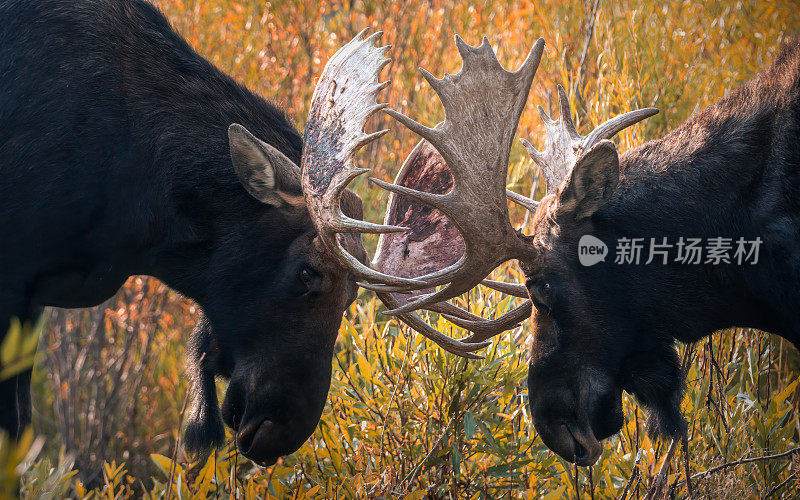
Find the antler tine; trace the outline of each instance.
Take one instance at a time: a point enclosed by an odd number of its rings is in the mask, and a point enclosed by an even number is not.
[[[495,319],[486,319],[468,312],[448,302],[442,302],[426,307],[427,310],[441,314],[447,320],[471,332],[471,335],[460,341],[466,343],[483,342],[496,335],[519,325],[531,312],[529,301]],[[481,336],[481,340],[476,340],[477,336]],[[527,315],[523,312],[527,309]]]
[[[449,321],[472,332],[473,333],[460,341],[464,343],[481,343],[501,333],[517,326],[531,315],[532,311],[532,301],[526,300],[523,304],[504,314],[500,317],[493,320],[487,320],[475,321],[465,320],[445,314],[443,316]]]
[[[522,143],[528,151],[530,156],[541,169],[546,183],[547,193],[553,193],[563,181],[577,161],[579,155],[603,139],[609,139],[622,130],[658,113],[658,108],[646,108],[632,111],[608,120],[596,128],[585,137],[580,135],[577,131],[571,116],[571,107],[566,93],[563,87],[558,85],[559,111],[561,116],[556,120],[551,119],[543,109],[539,107],[540,116],[546,131],[545,149],[541,152],[537,151],[527,140],[521,139]]]
[[[481,45],[474,47],[466,43],[460,35],[454,34],[454,39],[457,50],[462,59],[462,68],[471,62],[471,56],[476,53],[485,46],[489,46],[489,42],[487,37],[483,36]]]
[[[481,321],[485,319],[461,308],[449,302],[440,302],[426,307],[426,310],[440,314],[447,315],[466,320],[477,321]]]
[[[505,294],[521,298],[529,298],[528,289],[523,285],[519,284],[502,282],[485,279],[481,283],[487,287]]]
[[[439,136],[436,129],[425,126],[401,113],[398,112],[390,108],[388,108],[383,111],[402,124],[410,130],[435,145],[435,141]]]
[[[406,293],[434,287],[443,284],[451,282],[459,276],[467,258],[466,253],[455,262],[442,269],[434,271],[414,279],[419,283],[408,285],[404,284],[396,285],[379,283],[375,284],[362,282],[358,282],[358,286],[377,292],[393,292]],[[448,300],[460,294],[456,294],[452,296],[441,300]]]
[[[528,152],[530,157],[534,160],[535,163],[541,167],[544,160],[544,155],[535,148],[528,140],[524,138],[519,138],[520,142],[521,142]]]
[[[539,38],[520,67],[519,67],[515,73],[525,79],[526,84],[529,88],[532,83],[533,79],[538,68],[545,45],[544,38]]]
[[[619,132],[637,123],[658,113],[660,109],[654,108],[642,108],[612,118],[604,122],[587,135],[582,141],[581,146],[581,150],[585,151],[589,149],[594,145],[604,139],[610,139]]]
[[[538,202],[529,198],[514,192],[507,189],[506,191],[506,195],[508,199],[534,213],[538,205]]]
[[[469,50],[471,46],[467,44],[459,34],[455,34],[454,39],[457,50],[462,59],[463,60],[469,57]]]
[[[559,104],[559,119],[562,123],[562,127],[571,135],[573,139],[581,137],[577,131],[571,116],[571,106],[566,92],[562,86],[558,84],[557,89]]]
[[[439,290],[434,292],[414,296],[405,304],[393,309],[384,312],[385,315],[398,315],[406,313],[410,311],[427,308],[429,305],[448,300],[468,291],[476,285],[472,273],[464,273],[462,272],[458,274],[466,274],[465,278],[455,279]]]

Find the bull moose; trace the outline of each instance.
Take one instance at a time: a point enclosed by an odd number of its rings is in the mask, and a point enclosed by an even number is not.
[[[204,312],[189,343],[192,402],[184,435],[186,448],[199,452],[224,442],[224,422],[235,431],[239,448],[248,457],[265,465],[297,449],[316,428],[328,394],[334,345],[343,312],[356,297],[357,278],[370,283],[401,320],[455,352],[468,356],[487,344],[479,339],[514,326],[531,313],[529,304],[502,320],[483,320],[443,300],[421,300],[417,304],[447,315],[471,329],[477,337],[462,341],[447,339],[415,314],[414,294],[392,292],[391,286],[423,291],[448,282],[451,297],[472,286],[462,262],[452,260],[466,246],[465,261],[489,270],[480,241],[460,240],[459,230],[473,229],[467,219],[457,229],[438,212],[400,197],[391,199],[387,216],[404,226],[365,223],[359,198],[345,187],[355,174],[353,154],[383,133],[364,134],[365,119],[382,108],[374,97],[385,84],[377,82],[388,47],[374,47],[379,35],[356,37],[330,60],[316,87],[304,139],[277,107],[243,87],[193,51],[155,7],[142,0],[10,0],[0,3],[0,309],[0,341],[12,319],[35,321],[44,306],[72,308],[94,306],[111,296],[131,274],[152,275],[198,303]],[[479,50],[457,40],[465,68],[455,83],[476,108],[463,107],[452,146],[458,150],[482,122],[477,113],[490,112],[489,119],[514,123],[497,136],[483,136],[481,157],[448,160],[454,170],[485,159],[493,170],[504,169],[517,120],[542,53],[541,40],[517,73],[503,71],[486,42]],[[0,383],[0,427],[16,436],[31,419],[29,370]],[[442,188],[454,182],[440,156],[424,142],[409,155],[397,182]],[[455,175],[452,210],[463,211],[483,186],[477,178],[459,198],[461,177]],[[379,256],[367,263],[360,232],[383,232]],[[514,92],[489,98],[482,81],[495,75]],[[230,380],[224,400],[219,406],[214,381],[217,376]],[[505,212],[505,200],[492,209],[499,220]],[[408,276],[423,269],[426,280]],[[513,109],[507,109],[505,98],[513,98]]]
[[[650,141],[619,156],[610,138],[619,131],[658,112],[652,108],[636,110],[608,120],[583,137],[575,128],[565,90],[558,86],[559,118],[555,120],[538,108],[547,134],[543,151],[522,140],[546,182],[546,196],[538,202],[503,189],[507,165],[491,163],[507,157],[508,149],[499,154],[482,141],[474,152],[465,140],[456,147],[450,141],[461,131],[459,119],[491,124],[493,131],[480,131],[478,122],[469,134],[497,134],[505,139],[515,126],[473,103],[458,102],[461,97],[450,89],[452,77],[437,80],[424,73],[443,103],[447,119],[433,130],[394,113],[404,124],[431,142],[435,151],[431,163],[444,162],[450,167],[457,188],[461,180],[467,193],[480,193],[480,210],[467,214],[467,198],[455,201],[452,195],[421,193],[377,181],[386,188],[441,209],[458,228],[469,248],[491,248],[491,262],[473,262],[464,285],[476,284],[498,263],[516,258],[526,276],[525,286],[482,281],[486,285],[530,300],[496,321],[511,323],[532,312],[532,340],[528,381],[529,404],[533,423],[546,445],[565,459],[580,465],[594,465],[603,450],[600,441],[618,432],[623,425],[622,390],[630,393],[649,410],[647,428],[654,435],[678,438],[687,430],[680,408],[685,383],[674,342],[693,342],[727,327],[749,327],[775,333],[800,348],[800,39],[794,38],[780,47],[771,66],[661,139]],[[580,248],[585,237],[608,248],[649,242],[650,253],[640,261],[627,258],[581,262]],[[533,235],[516,234],[503,216],[506,197],[533,212]],[[454,296],[446,289],[411,300],[394,312],[403,312],[428,301],[433,311],[442,307],[432,303]],[[715,254],[686,259],[690,240],[715,243]],[[474,332],[465,342],[484,341],[492,336],[475,322],[447,317]],[[493,89],[484,104],[498,95],[497,88],[514,88],[487,77],[483,84]],[[477,189],[471,176],[477,169],[480,178],[494,180],[493,188]],[[383,292],[409,290],[410,286],[369,286]],[[524,95],[497,96],[508,103],[524,103]]]
[[[561,118],[556,121],[545,119],[549,141],[543,153],[528,147],[544,174],[548,193],[535,210],[532,241],[537,257],[523,265],[534,306],[528,391],[533,422],[547,446],[565,458],[583,465],[593,465],[602,452],[601,440],[617,432],[622,425],[621,391],[632,393],[650,412],[647,423],[650,433],[678,438],[687,426],[680,412],[684,383],[674,341],[693,342],[727,327],[751,327],[777,334],[800,348],[800,39],[792,39],[779,49],[772,64],[750,81],[691,118],[663,138],[648,142],[619,156],[611,143],[603,142],[589,148],[572,123],[566,98],[561,91]],[[623,241],[657,243],[665,253],[647,264],[624,259],[582,266],[579,254],[580,238],[589,234],[610,246]],[[682,259],[689,238],[731,246],[745,241],[748,259],[736,258],[737,247],[724,258]]]

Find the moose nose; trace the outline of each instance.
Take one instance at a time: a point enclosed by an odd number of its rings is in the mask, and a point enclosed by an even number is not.
[[[574,446],[574,455],[576,463],[585,461],[589,458],[589,454],[587,450],[577,441],[575,441]]]
[[[572,457],[563,457],[581,466],[590,466],[595,464],[602,452],[602,444],[596,439],[591,431],[582,429],[565,424],[566,429],[573,441],[573,450]]]
[[[240,450],[246,457],[263,466],[269,466],[274,464],[280,456],[290,453],[293,450],[286,450],[279,443],[277,425],[269,419],[259,421],[257,420],[242,426],[241,430],[237,433],[237,445]]]

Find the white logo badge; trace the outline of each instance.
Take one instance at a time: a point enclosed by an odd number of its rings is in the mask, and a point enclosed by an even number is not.
[[[579,239],[578,250],[578,254],[579,260],[582,265],[587,267],[595,265],[599,262],[604,261],[608,253],[608,247],[603,241],[591,235],[584,235]]]

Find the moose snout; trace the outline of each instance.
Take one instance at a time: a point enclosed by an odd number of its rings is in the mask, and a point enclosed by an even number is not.
[[[265,467],[272,465],[281,457],[293,453],[302,446],[311,433],[302,431],[269,419],[246,422],[237,433],[237,444],[238,448],[244,456]]]
[[[573,461],[578,465],[585,466],[590,466],[596,463],[602,452],[603,448],[601,443],[597,440],[590,428],[582,429],[576,426],[562,425],[566,429],[573,441],[573,446],[572,459],[567,458],[568,460]]]
[[[271,391],[256,397],[238,393],[239,385],[232,383],[222,407],[223,420],[235,432],[237,448],[244,456],[263,466],[273,465],[280,457],[291,454],[298,450],[313,433],[319,420],[325,401],[324,395],[312,398],[288,397],[283,394]]]
[[[268,419],[262,420],[254,420],[242,426],[237,433],[237,445],[240,451],[248,458],[264,466],[269,466],[275,463],[280,456],[291,453],[294,449],[289,449],[285,446],[286,440],[281,438],[280,426],[273,421]]]
[[[595,464],[602,453],[603,448],[601,443],[596,438],[590,428],[581,425],[561,423],[551,428],[537,428],[545,444],[553,451],[566,460],[581,466],[590,466]]]
[[[288,356],[272,356],[271,352],[256,351],[253,356],[240,358],[236,363],[220,411],[223,421],[235,434],[237,448],[243,455],[257,463],[266,466],[274,464],[279,458],[296,452],[313,433],[317,426],[325,405],[330,384],[331,368],[327,356],[332,356],[330,352],[320,353],[326,356],[320,360],[318,355],[307,356],[303,353],[289,352]],[[312,363],[308,362],[309,357],[318,362]]]

